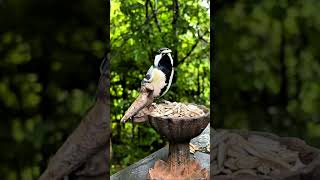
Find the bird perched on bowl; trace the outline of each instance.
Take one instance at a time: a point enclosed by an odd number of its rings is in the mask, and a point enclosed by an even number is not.
[[[169,89],[171,85],[174,73],[173,63],[173,59],[171,55],[172,51],[168,48],[160,48],[154,60],[154,64],[150,67],[145,76],[141,82],[140,94],[136,99],[131,105],[121,120],[121,122],[125,122],[129,119],[136,115],[142,109],[149,106],[153,102],[155,98],[159,98],[166,94]]]

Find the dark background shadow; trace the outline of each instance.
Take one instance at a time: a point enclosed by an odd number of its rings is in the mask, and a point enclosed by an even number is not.
[[[74,129],[88,109],[94,102],[97,83],[100,75],[99,68],[105,50],[106,28],[106,5],[104,1],[71,1],[53,0],[45,1],[31,0],[27,1],[19,0],[10,1],[2,0],[0,4],[0,112],[1,116],[0,127],[0,179],[37,179],[41,172],[45,169],[50,156],[54,154]]]

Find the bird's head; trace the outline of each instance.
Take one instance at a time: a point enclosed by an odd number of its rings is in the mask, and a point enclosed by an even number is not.
[[[172,52],[171,49],[164,47],[165,48],[161,48],[158,50],[158,54],[165,53],[171,53]]]
[[[141,84],[143,85],[147,84],[151,84],[154,88],[153,89],[153,96],[156,98],[163,96],[169,89],[171,85],[173,74],[174,73],[173,66],[173,59],[171,55],[171,49],[167,48],[160,48],[155,56],[154,63],[154,65],[150,67],[146,75],[142,81]]]
[[[155,57],[154,62],[154,66],[159,67],[172,68],[173,66],[173,59],[171,55],[172,51],[171,49],[167,48],[161,48],[157,51],[158,53]]]

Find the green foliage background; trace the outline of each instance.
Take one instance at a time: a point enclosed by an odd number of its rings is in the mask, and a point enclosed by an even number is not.
[[[210,85],[209,75],[210,71],[209,54],[209,28],[210,24],[209,5],[207,1],[198,0],[194,1],[185,1],[181,0],[171,1],[131,0],[127,1],[115,0],[111,2],[111,44],[112,48],[111,61],[111,89],[112,105],[111,109],[113,154],[111,170],[112,174],[141,159],[153,152],[163,147],[165,143],[153,129],[145,125],[120,124],[120,120],[123,114],[138,95],[138,91],[140,83],[148,69],[152,65],[156,50],[162,47],[168,47],[173,50],[175,69],[175,78],[173,84],[168,92],[163,99],[172,101],[193,102],[205,105],[209,107]],[[179,5],[175,9],[175,3]]]
[[[267,0],[255,1],[251,0],[229,1],[218,0],[215,4],[214,21],[214,45],[215,62],[213,71],[214,75],[213,92],[215,96],[213,101],[215,109],[214,124],[215,128],[240,128],[272,132],[284,136],[295,136],[303,139],[315,146],[320,147],[320,56],[319,45],[320,19],[317,13],[320,7],[320,1],[314,0],[285,0],[273,1]]]

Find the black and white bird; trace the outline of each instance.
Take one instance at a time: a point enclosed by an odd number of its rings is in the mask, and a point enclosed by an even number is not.
[[[157,98],[162,96],[166,94],[169,89],[171,85],[174,73],[173,63],[173,59],[171,55],[172,51],[168,48],[159,48],[158,53],[155,57],[154,61],[154,65],[151,66],[148,71],[141,83],[143,85],[147,83],[150,83],[153,87],[153,97]]]
[[[174,73],[173,63],[173,59],[171,55],[172,51],[168,48],[160,48],[157,55],[155,56],[154,63],[149,69],[143,80],[141,82],[141,87],[139,96],[135,100],[128,109],[122,118],[120,122],[125,122],[129,119],[133,117],[141,110],[146,107],[150,107],[150,106],[155,98],[159,98],[166,94],[170,87],[171,86]]]

